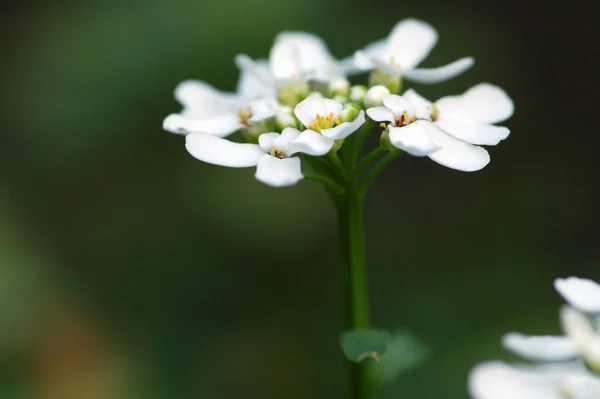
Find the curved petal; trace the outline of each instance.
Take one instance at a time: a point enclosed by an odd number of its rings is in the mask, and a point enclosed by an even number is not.
[[[509,136],[510,132],[509,128],[479,122],[457,114],[453,114],[448,111],[439,110],[439,117],[434,123],[446,132],[454,137],[469,143],[477,145],[496,145],[501,141],[505,139]]]
[[[198,133],[206,133],[220,137],[224,137],[236,131],[242,127],[236,114],[232,113],[227,113],[215,117],[203,119],[197,119],[191,118],[178,114],[170,114],[163,122],[163,129],[173,133],[181,134]]]
[[[474,63],[474,59],[471,57],[465,57],[444,66],[435,68],[426,68],[414,69],[409,71],[405,71],[403,76],[408,80],[415,82],[429,84],[438,83],[452,78],[462,73],[471,67]]]
[[[502,362],[498,361],[491,361],[476,366],[470,371],[468,385],[470,396],[476,399],[560,399],[564,398],[556,385],[556,376],[543,370],[525,370],[509,366]]]
[[[239,99],[237,95],[233,93],[229,93],[221,91],[202,81],[194,80],[186,80],[177,85],[174,94],[177,101],[183,105],[189,112],[192,111],[195,113],[194,117],[206,117],[215,113],[215,111],[236,107],[239,103]]]
[[[563,336],[529,336],[518,333],[508,333],[502,337],[502,343],[505,348],[513,353],[529,360],[554,362],[563,361],[574,359],[577,355],[573,342],[567,337]]]
[[[384,105],[397,115],[401,115],[405,110],[410,116],[414,116],[416,114],[416,110],[414,106],[408,101],[402,97],[398,95],[392,95],[384,97],[383,102]]]
[[[384,106],[379,106],[377,107],[371,107],[366,110],[367,115],[373,120],[377,122],[395,122],[395,114],[388,108]]]
[[[557,278],[554,282],[554,287],[556,290],[570,305],[579,310],[586,313],[600,313],[600,284],[588,279],[584,279],[576,277],[569,277],[565,279]]]
[[[483,148],[464,142],[453,137],[442,130],[436,127],[436,129],[430,129],[429,134],[433,142],[442,149],[428,155],[430,159],[439,164],[447,167],[453,169],[466,172],[471,172],[483,169],[489,163],[490,159],[488,152]]]
[[[310,96],[298,104],[297,104],[294,110],[296,116],[307,129],[311,124],[315,122],[317,115],[326,116],[332,111],[335,117],[339,114],[342,109],[342,104],[337,101],[316,96]]]
[[[415,108],[417,118],[431,120],[431,115],[433,111],[433,107],[431,102],[420,95],[415,91],[413,89],[409,89],[401,96],[406,100]]]
[[[511,117],[514,111],[514,104],[506,92],[499,87],[488,83],[481,83],[471,88],[461,95],[455,96],[449,96],[439,99],[436,103],[440,109],[447,109],[457,113],[462,114],[480,122],[492,124],[501,122]]]
[[[253,144],[237,143],[208,134],[198,133],[193,133],[186,136],[186,148],[193,157],[204,162],[222,166],[233,167],[248,167],[257,165],[258,161],[264,154],[259,145]]]
[[[429,132],[431,129],[426,121],[417,121],[415,122],[403,127],[390,128],[389,133],[389,138],[392,145],[415,156],[425,156],[434,153],[441,149],[430,137]],[[434,128],[434,126],[429,123]]]
[[[271,132],[273,133],[265,133],[261,134],[258,138],[258,144],[263,152],[268,154],[275,145],[275,143],[276,139],[281,135],[278,133]]]
[[[311,130],[305,130],[289,145],[289,155],[292,155],[296,153],[304,153],[313,156],[320,156],[324,155],[330,151],[336,141],[324,136],[323,135]]]
[[[299,158],[285,158],[281,159],[268,155],[263,155],[258,162],[255,178],[263,183],[273,187],[281,187],[293,185],[303,178],[301,170],[301,163]]]
[[[589,318],[579,311],[566,305],[560,309],[560,319],[563,330],[572,341],[577,350],[579,355],[583,358],[588,365],[594,369],[600,368],[600,335],[596,332],[592,323]]]
[[[594,375],[580,373],[578,374],[573,374],[565,375],[560,381],[560,386],[566,398],[586,399],[600,398],[600,378]]]
[[[280,79],[285,80],[291,78],[296,78],[326,80],[335,63],[333,58],[323,40],[315,35],[304,32],[282,32],[276,38],[270,53],[269,60],[272,72],[276,79]]]
[[[274,143],[276,147],[284,152],[287,156],[291,156],[290,149],[291,144],[300,134],[300,130],[290,127],[286,127],[282,132],[276,139]]]
[[[380,57],[387,61],[393,58],[393,62],[400,65],[401,69],[405,71],[411,70],[425,58],[426,58],[437,42],[438,36],[436,30],[430,25],[422,21],[415,19],[405,19],[396,24],[387,38],[385,46]]]
[[[359,114],[353,121],[349,122],[345,122],[340,125],[330,129],[322,129],[321,134],[331,139],[338,140],[344,139],[362,126],[365,122],[365,114],[362,109]]]
[[[259,60],[253,61],[248,57],[243,55],[239,55],[235,58],[240,60],[235,62],[240,69],[240,76],[237,85],[237,92],[242,98],[251,99],[266,97],[276,98],[276,92],[271,74],[269,65],[267,60]]]
[[[262,99],[251,102],[248,106],[248,109],[251,111],[252,115],[249,119],[249,121],[254,122],[258,122],[267,119],[275,117],[277,113],[276,110],[277,105],[274,100],[268,99]]]

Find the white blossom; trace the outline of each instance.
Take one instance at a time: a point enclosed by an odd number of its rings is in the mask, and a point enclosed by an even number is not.
[[[585,313],[600,313],[600,284],[588,279],[584,279],[576,277],[570,277],[565,279],[561,278],[556,279],[554,283],[554,287],[563,298],[573,307]]]
[[[292,156],[298,153],[304,153],[317,156],[323,155],[328,152],[330,148],[324,148],[317,145],[306,145],[315,141],[311,136],[319,135],[309,130],[302,133],[295,128],[285,128],[282,133],[266,133],[259,135],[258,144],[238,143],[204,133],[193,133],[186,136],[186,148],[191,155],[204,162],[222,166],[238,168],[256,166],[256,179],[270,186],[279,187],[293,185],[303,178],[300,159]]]
[[[428,24],[422,21],[414,19],[405,19],[396,24],[387,38],[373,42],[361,50],[357,51],[352,59],[346,59],[341,62],[341,66],[350,74],[373,69],[378,69],[394,76],[401,76],[408,80],[423,83],[437,83],[455,77],[472,66],[475,61],[470,57],[465,57],[444,66],[435,68],[416,68],[426,58],[437,42],[438,38],[436,30]]]
[[[387,87],[380,85],[376,85],[369,88],[365,94],[363,100],[365,108],[369,108],[377,106],[383,106],[383,99],[388,96],[391,95],[390,91]]]
[[[486,150],[454,138],[442,130],[431,121],[426,119],[418,119],[418,109],[403,96],[392,95],[384,98],[384,106],[370,108],[366,111],[370,118],[379,122],[388,122],[389,139],[392,145],[415,156],[425,156],[442,165],[457,170],[470,172],[482,169],[489,163],[489,155]]]

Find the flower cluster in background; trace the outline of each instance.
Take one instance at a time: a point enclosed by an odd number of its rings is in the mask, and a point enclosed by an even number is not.
[[[169,115],[164,121],[164,129],[186,135],[186,148],[192,156],[204,162],[231,167],[256,167],[256,179],[275,187],[293,185],[304,177],[302,159],[330,156],[347,147],[355,147],[350,153],[358,153],[366,135],[375,129],[381,133],[381,149],[390,152],[403,151],[418,157],[427,157],[444,166],[461,171],[478,171],[489,163],[489,154],[481,145],[496,145],[509,135],[509,129],[495,125],[513,114],[513,103],[502,89],[486,83],[476,85],[460,95],[448,96],[432,102],[410,89],[401,94],[404,80],[430,84],[445,81],[467,70],[475,62],[469,56],[437,68],[417,68],[435,46],[438,36],[436,30],[425,22],[407,18],[396,25],[387,38],[372,43],[346,59],[336,60],[320,37],[304,32],[283,32],[276,37],[267,60],[254,60],[246,55],[239,55],[234,59],[241,72],[236,93],[223,92],[201,81],[184,81],[175,89],[175,97],[183,106],[181,113]],[[352,85],[348,77],[369,72],[368,85]],[[239,131],[243,143],[225,138]],[[362,138],[353,138],[360,129]],[[348,166],[355,160],[345,160]]]
[[[511,352],[531,362],[513,365],[500,361],[488,361],[477,366],[470,372],[469,387],[473,399],[600,399],[600,284],[590,280],[573,277],[555,280],[555,289],[568,302],[560,310],[560,320],[565,336],[530,336],[519,333],[507,333],[502,340],[503,346]]]

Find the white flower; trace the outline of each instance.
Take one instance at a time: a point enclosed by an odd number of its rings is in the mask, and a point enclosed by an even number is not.
[[[274,117],[278,110],[278,106],[274,100],[270,98],[261,99],[252,101],[249,97],[253,84],[251,78],[243,77],[241,85],[242,93],[228,93],[220,91],[204,82],[191,80],[180,83],[175,90],[175,97],[184,107],[180,113],[167,116],[163,123],[163,129],[174,133],[185,134],[196,132],[206,133],[221,137],[226,136],[242,128],[251,126],[255,123]]]
[[[555,280],[554,285],[555,288],[558,292],[570,305],[579,310],[586,313],[600,313],[600,284],[588,279],[584,279],[576,277],[570,277],[565,279],[559,278]]]
[[[600,398],[600,380],[578,365],[572,364],[562,366],[522,367],[511,366],[499,361],[491,361],[476,366],[469,374],[469,392],[474,399],[593,399]]]
[[[384,106],[370,108],[366,111],[370,118],[379,122],[390,122],[387,128],[389,132],[389,139],[392,145],[415,156],[427,156],[434,161],[444,166],[461,171],[474,171],[482,169],[489,163],[489,155],[485,149],[475,146],[452,137],[428,120],[421,119],[417,120],[417,110],[411,102],[398,95],[392,95],[384,98]]]
[[[257,167],[255,175],[256,179],[270,186],[279,187],[293,185],[303,178],[300,159],[292,156],[300,152],[316,156],[324,155],[330,150],[319,145],[319,140],[315,140],[313,136],[319,136],[315,132],[307,131],[300,133],[296,128],[285,128],[282,133],[263,133],[258,138],[259,144],[236,143],[216,136],[202,133],[193,133],[186,136],[186,148],[190,154],[201,161],[217,165],[231,167]]]
[[[365,108],[369,108],[377,106],[383,106],[383,99],[391,94],[389,89],[387,87],[380,85],[376,85],[369,88],[364,96],[364,104]]]
[[[546,361],[553,362],[571,360],[577,356],[577,352],[573,343],[568,337],[562,336],[530,336],[515,332],[505,334],[502,339],[502,346],[513,353],[529,360],[538,361]]]
[[[512,101],[502,89],[488,83],[481,83],[471,88],[461,95],[444,97],[433,103],[419,95],[413,90],[408,90],[402,95],[417,108],[417,117],[435,121],[436,125],[454,137],[471,144],[480,145],[495,145],[510,135],[510,130],[505,127],[492,125],[510,118],[514,111],[514,106]]]
[[[255,75],[257,79],[261,81],[269,87],[276,88],[294,83],[298,81],[306,81],[313,80],[326,82],[335,77],[339,77],[334,59],[323,40],[317,36],[306,32],[282,32],[277,36],[271,49],[268,61],[254,61],[246,55],[241,54],[236,57],[236,64],[242,71],[246,71]],[[268,68],[264,68],[264,64],[268,64]]]
[[[455,77],[472,66],[475,61],[470,57],[465,57],[444,66],[436,68],[426,68],[416,69],[417,65],[426,58],[437,42],[438,36],[436,30],[428,24],[422,21],[414,19],[405,19],[396,24],[387,38],[372,43],[363,49],[356,52],[352,60],[346,59],[340,63],[348,73],[355,73],[366,70],[378,69],[395,76],[402,76],[408,80],[423,83],[437,83]]]
[[[588,365],[594,370],[600,372],[600,335],[595,329],[589,318],[577,310],[568,306],[564,306],[561,310],[560,314],[561,322],[564,331],[570,339],[579,354]]]
[[[354,120],[345,122],[340,119],[340,115],[342,112],[343,105],[337,101],[317,96],[310,96],[301,102],[295,107],[294,112],[296,116],[308,130],[302,133],[313,132],[303,137],[299,137],[296,143],[302,145],[303,152],[328,149],[325,153],[332,148],[336,140],[340,140],[344,139],[359,128],[365,122],[364,111],[360,111]]]

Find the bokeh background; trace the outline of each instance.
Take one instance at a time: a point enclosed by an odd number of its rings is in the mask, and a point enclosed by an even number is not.
[[[532,333],[558,333],[557,311],[561,302],[551,285],[556,276],[577,275],[600,279],[600,183],[596,160],[600,139],[598,124],[599,56],[592,4],[574,0],[556,9],[539,0],[491,2],[458,1],[260,0],[32,1],[3,2],[0,16],[2,141],[0,211],[0,397],[73,399],[169,398],[343,398],[345,371],[337,340],[343,324],[335,217],[321,188],[308,182],[287,189],[272,189],[254,181],[251,170],[232,170],[199,163],[185,152],[183,138],[161,131],[163,117],[180,109],[171,94],[177,82],[190,78],[203,79],[222,89],[234,90],[238,72],[231,60],[240,51],[255,57],[267,56],[274,35],[284,29],[308,30],[324,37],[334,55],[342,57],[387,33],[403,17],[420,17],[437,27],[441,41],[423,65],[436,66],[466,55],[476,56],[476,67],[455,79],[437,86],[412,85],[429,99],[460,92],[483,80],[506,88],[517,104],[509,139],[491,150],[492,163],[480,173],[465,174],[440,167],[426,159],[402,157],[377,180],[367,200],[368,257],[373,325],[386,328],[407,327],[433,346],[435,356],[423,367],[406,374],[380,394],[382,398],[467,398],[466,379],[471,365],[489,358],[511,359],[498,345],[501,334],[512,329]]]

